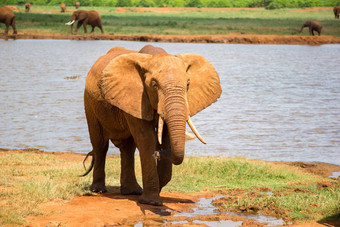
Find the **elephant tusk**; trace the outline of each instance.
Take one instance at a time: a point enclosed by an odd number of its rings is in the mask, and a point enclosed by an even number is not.
[[[74,20],[72,21],[68,21],[70,22],[65,23],[65,25],[71,25],[76,21]]]
[[[187,121],[189,126],[190,126],[190,127],[192,131],[199,140],[204,144],[206,144],[206,143],[200,135],[196,129],[190,117],[191,116],[189,116]]]
[[[158,131],[158,138],[159,144],[162,144],[162,137],[163,129],[164,121],[162,117],[160,116],[159,116]]]

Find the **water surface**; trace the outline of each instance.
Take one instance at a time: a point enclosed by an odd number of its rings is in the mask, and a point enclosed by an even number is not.
[[[256,159],[283,161],[320,161],[340,165],[340,76],[339,59],[340,45],[305,46],[295,45],[257,45],[153,43],[172,54],[191,53],[200,54],[209,60],[215,67],[220,76],[223,91],[220,100],[193,117],[193,121],[203,138],[208,142],[204,145],[197,140],[189,141],[186,145],[186,154],[193,156],[239,156]],[[148,43],[119,41],[81,41],[59,40],[0,40],[0,147],[15,148],[38,148],[50,151],[64,151],[86,153],[91,151],[83,105],[83,96],[86,74],[97,59],[114,46],[121,46],[129,49],[138,50]],[[118,149],[111,146],[110,153],[119,153]]]

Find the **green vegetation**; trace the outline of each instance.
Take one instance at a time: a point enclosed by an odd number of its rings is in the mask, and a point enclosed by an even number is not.
[[[269,9],[280,8],[295,8],[304,7],[327,6],[331,6],[340,5],[340,0],[79,0],[80,4],[84,6],[102,6],[125,7],[162,7],[165,5],[169,7],[237,7],[265,7]],[[33,3],[35,5],[60,5],[60,3],[64,3],[68,5],[74,5],[76,0],[2,0],[3,4],[23,4],[27,2]]]
[[[247,9],[222,11],[224,10],[215,10],[201,9],[195,10],[181,9],[164,13],[160,13],[148,11],[142,12],[137,12],[138,8],[125,8],[125,12],[117,13],[117,8],[111,7],[80,7],[83,9],[92,9],[96,10],[101,14],[103,27],[106,34],[129,34],[133,35],[152,34],[189,35],[220,34],[238,33],[257,34],[277,34],[288,35],[297,34],[304,20],[317,20],[321,22],[323,26],[322,34],[340,36],[339,20],[335,19],[331,8],[318,8],[311,10],[305,11],[298,9],[283,9],[269,10],[261,9],[255,10]],[[19,7],[20,12],[16,13],[16,24],[19,33],[37,34],[70,34],[70,27],[64,24],[71,19],[71,12],[63,13],[59,13],[59,6],[32,6],[32,13],[24,13],[24,7]],[[78,34],[83,34],[83,28],[79,28]],[[95,33],[100,35],[100,30],[96,28]],[[305,30],[305,34],[309,34]]]
[[[220,209],[232,209],[243,206],[247,207],[257,206],[263,209],[281,210],[280,216],[295,221],[313,221],[328,218],[339,218],[340,187],[336,181],[305,173],[295,167],[289,167],[283,164],[274,164],[262,161],[255,161],[239,158],[190,157],[185,159],[184,163],[179,166],[174,166],[173,178],[163,191],[196,192],[204,190],[220,194],[229,195],[229,202],[221,201],[219,205]],[[31,215],[49,215],[39,209],[39,205],[53,200],[69,200],[78,195],[93,195],[88,189],[91,182],[91,176],[79,177],[84,171],[82,164],[83,156],[73,154],[71,158],[61,154],[44,153],[37,151],[15,152],[0,152],[0,168],[1,172],[0,181],[0,225],[25,225],[25,217]],[[118,156],[110,156],[107,161],[106,172],[108,186],[119,186],[120,160]],[[136,163],[136,172],[139,183],[141,181],[141,172],[139,159]],[[332,187],[318,187],[321,181]],[[237,193],[237,199],[232,199]],[[264,190],[273,194],[262,192]]]

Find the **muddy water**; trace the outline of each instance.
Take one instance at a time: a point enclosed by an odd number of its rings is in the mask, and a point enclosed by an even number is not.
[[[307,46],[291,45],[245,45],[199,44],[156,43],[157,46],[165,48],[170,54],[175,54],[192,52],[203,55],[214,65],[221,78],[223,93],[219,101],[192,118],[208,145],[203,145],[197,140],[189,141],[186,146],[186,155],[203,156],[209,155],[228,156],[239,156],[258,159],[292,161],[321,161],[340,165],[340,76],[339,59],[340,45]],[[91,150],[83,106],[83,93],[86,75],[92,65],[98,57],[105,54],[111,47],[120,46],[137,50],[147,44],[140,42],[103,41],[25,40],[0,40],[0,147],[17,148],[33,147],[53,151],[87,152]],[[117,149],[111,146],[110,153],[118,153]]]

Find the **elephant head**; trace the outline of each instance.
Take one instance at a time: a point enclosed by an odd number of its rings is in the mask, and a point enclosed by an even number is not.
[[[101,80],[98,83],[103,98],[112,105],[137,118],[152,121],[158,117],[158,140],[161,145],[162,139],[163,123],[166,123],[169,134],[171,149],[171,159],[172,163],[177,165],[182,163],[184,157],[185,139],[185,129],[187,121],[197,137],[204,142],[195,129],[193,125],[190,117],[202,110],[217,100],[221,93],[221,88],[218,74],[208,60],[199,55],[193,54],[183,54],[175,56],[164,53],[158,54],[153,56],[148,54],[131,53],[119,56],[113,59],[102,72]]]
[[[313,24],[312,23],[311,21],[305,21],[302,25],[300,30],[299,33],[301,33],[303,29],[303,28],[308,27],[309,27]]]

